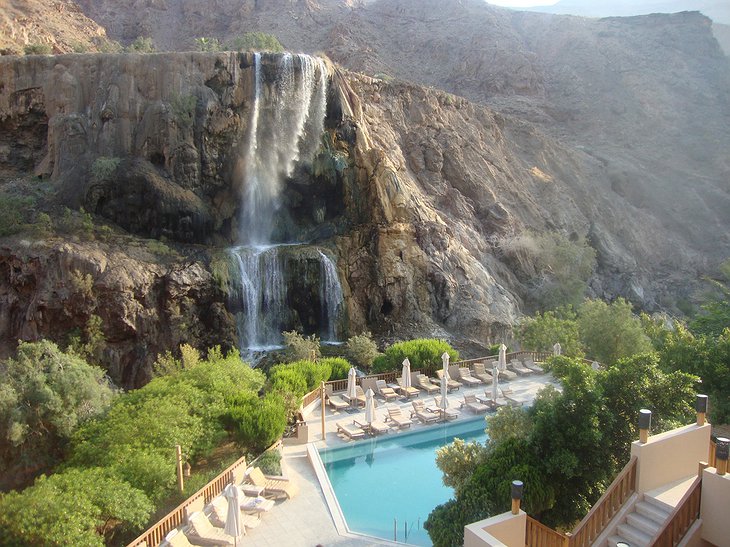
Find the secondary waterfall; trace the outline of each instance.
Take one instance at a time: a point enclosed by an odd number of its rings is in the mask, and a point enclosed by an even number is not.
[[[305,291],[293,269],[308,272],[303,278],[309,278],[312,267],[298,262],[319,262],[318,303],[310,302],[314,310],[318,305],[321,311],[317,334],[329,341],[336,341],[336,323],[343,310],[343,295],[335,265],[323,251],[309,252],[302,246],[281,241],[275,225],[282,206],[281,194],[286,178],[291,177],[298,162],[311,162],[323,132],[326,109],[327,71],[323,60],[305,55],[284,54],[279,56],[274,79],[265,75],[261,54],[257,52],[254,56],[254,93],[246,148],[243,153],[245,168],[239,223],[239,246],[231,249],[232,258],[238,272],[239,286],[233,290],[232,297],[239,299],[240,312],[238,318],[240,344],[245,353],[276,347],[281,343],[281,332],[302,324],[308,313],[307,309],[297,309],[291,290]]]

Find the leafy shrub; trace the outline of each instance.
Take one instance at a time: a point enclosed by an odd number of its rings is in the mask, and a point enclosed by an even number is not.
[[[174,95],[171,99],[170,104],[171,110],[178,124],[183,128],[188,128],[192,127],[195,117],[195,111],[197,103],[197,97],[194,95]]]
[[[215,38],[203,37],[199,37],[194,40],[197,51],[208,52],[217,52],[222,50],[222,46],[219,40]]]
[[[284,340],[286,358],[290,361],[307,360],[313,360],[321,357],[320,340],[313,334],[307,337],[295,331],[282,332]]]
[[[237,442],[257,453],[264,451],[283,435],[287,422],[287,416],[284,399],[277,393],[268,393],[261,400],[255,394],[244,394],[233,397],[230,401],[228,410],[226,414],[226,420],[233,431],[233,435]]]
[[[320,360],[319,363],[329,367],[331,371],[327,379],[330,380],[346,379],[352,364],[345,359],[337,357],[332,358],[325,358]]]
[[[277,450],[270,450],[263,453],[258,459],[256,463],[261,469],[264,474],[277,476],[282,474],[281,465],[281,453]]]
[[[112,157],[100,156],[94,160],[91,167],[91,171],[94,182],[103,182],[110,181],[114,173],[118,167],[121,161],[121,159],[117,157]]]
[[[153,43],[151,38],[139,36],[128,46],[127,51],[135,53],[151,53],[155,51],[155,47]]]
[[[234,38],[226,44],[227,49],[235,51],[268,51],[276,53],[284,52],[284,48],[275,35],[259,32],[247,32],[241,36]]]
[[[24,53],[27,55],[48,55],[52,53],[52,48],[50,44],[42,43],[32,43],[34,44],[29,44],[24,47]]]
[[[345,344],[345,357],[355,366],[364,370],[369,370],[372,365],[374,359],[379,355],[378,349],[369,332],[364,333],[350,337]]]
[[[385,353],[377,357],[373,362],[372,371],[377,373],[381,372],[398,370],[402,365],[403,359],[408,358],[411,364],[411,370],[421,369],[425,374],[433,374],[434,371],[442,366],[442,355],[445,351],[449,354],[451,362],[457,361],[460,354],[445,341],[436,339],[415,339],[394,344],[386,349]]]

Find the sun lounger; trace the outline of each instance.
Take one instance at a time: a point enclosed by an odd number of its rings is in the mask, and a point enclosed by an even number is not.
[[[480,384],[481,380],[472,376],[468,367],[459,367],[455,365],[449,368],[449,374],[455,379],[461,383],[466,385],[470,387]]]
[[[439,415],[434,413],[431,409],[426,408],[423,402],[419,401],[412,401],[413,409],[411,412],[411,418],[415,417],[423,423],[433,423],[439,419]]]
[[[403,378],[399,376],[396,380],[400,388],[401,393],[407,398],[414,397],[418,397],[420,393],[418,389],[412,386],[408,388],[403,387],[405,386]]]
[[[454,390],[458,390],[462,385],[459,381],[454,380],[453,378],[449,377],[447,384],[447,391],[450,392]],[[443,376],[443,371],[444,370],[440,369],[436,371],[436,373],[440,381]]]
[[[517,378],[517,374],[513,371],[509,370],[501,370],[500,371],[498,367],[499,375],[499,381],[509,381],[513,380]],[[490,371],[496,363],[497,365],[497,361],[493,361],[490,365]]]
[[[230,545],[233,546],[235,542],[234,538],[224,532],[219,528],[214,527],[203,512],[197,511],[188,517],[189,527],[188,536],[190,541],[195,544],[212,546],[219,545],[226,546]],[[223,500],[225,505],[227,510],[227,502]]]
[[[522,365],[522,363],[518,360],[512,359],[509,364],[508,367],[521,376],[528,376],[534,373]]]
[[[273,508],[275,504],[274,500],[268,499],[258,496],[254,497],[246,495],[241,487],[239,486],[239,490],[240,508],[242,512],[259,516],[264,513],[268,512]]]
[[[362,428],[356,425],[343,422],[337,422],[336,424],[338,433],[342,433],[350,439],[359,439],[364,437],[366,433]]]
[[[388,414],[385,418],[385,422],[392,421],[401,428],[410,427],[413,422],[404,415],[399,407],[391,407],[386,410],[388,410]]]
[[[179,529],[172,529],[165,537],[165,541],[160,545],[166,547],[168,546],[173,547],[194,547],[185,534]]]
[[[225,523],[227,518],[228,502],[222,494],[213,499],[208,507],[209,515],[208,517],[213,526],[220,528],[225,527]],[[254,515],[247,514],[243,509],[239,508],[241,512],[240,517],[240,522],[245,528],[252,529],[258,526],[261,523],[260,514]],[[264,502],[274,504],[273,500],[265,500]]]
[[[492,375],[487,371],[486,371],[484,363],[474,363],[474,369],[473,376],[481,380],[485,385],[491,385],[493,381]]]
[[[325,396],[327,401],[332,408],[336,410],[342,410],[346,409],[350,407],[350,403],[339,395],[335,395],[333,394],[331,385],[325,385]]]
[[[528,358],[528,359],[523,360],[523,363],[526,368],[532,371],[536,374],[543,374],[544,372],[543,368],[536,364],[535,363],[532,359]]]
[[[446,408],[445,411],[445,418],[448,420],[456,419],[461,414],[457,410],[450,408]],[[441,408],[441,396],[436,396],[434,399],[436,407],[438,410],[438,412],[444,412]]]
[[[474,394],[465,394],[464,397],[464,401],[461,405],[461,407],[466,406],[470,410],[475,413],[480,413],[489,411],[489,406],[479,402]]]
[[[391,388],[387,386],[385,380],[378,380],[375,382],[376,386],[375,393],[381,396],[387,401],[395,400],[398,396],[396,392]]]
[[[297,490],[295,483],[282,477],[275,477],[264,475],[260,468],[256,467],[250,470],[248,474],[248,478],[251,483],[260,487],[264,487],[264,497],[286,497],[290,499],[296,494]]]
[[[354,424],[359,427],[363,430],[370,433],[374,435],[378,434],[387,433],[391,428],[385,423],[379,420],[375,420],[369,424],[363,420],[362,421],[355,419]]]
[[[439,390],[439,386],[435,385],[428,377],[422,374],[412,373],[412,384],[416,387],[425,391],[429,394],[437,393]]]

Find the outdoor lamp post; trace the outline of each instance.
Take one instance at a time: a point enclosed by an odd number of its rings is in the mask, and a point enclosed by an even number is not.
[[[730,439],[722,437],[718,437],[716,443],[716,469],[718,475],[725,475],[727,471],[728,459],[730,448]]]
[[[696,405],[695,405],[697,416],[697,426],[703,426],[705,422],[706,415],[708,406],[708,396],[703,394],[698,394],[696,400]]]
[[[648,435],[651,424],[651,411],[647,409],[641,409],[639,416],[639,425],[640,441],[643,445],[648,442]]]
[[[520,504],[523,493],[523,482],[518,480],[514,480],[511,484],[511,491],[512,505],[511,512],[515,515],[519,514],[520,508]]]

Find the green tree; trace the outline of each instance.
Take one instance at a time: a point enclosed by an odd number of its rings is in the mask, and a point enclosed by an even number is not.
[[[137,529],[146,523],[153,509],[151,502],[142,492],[104,470],[96,468],[86,469],[71,469],[48,477],[42,476],[30,487],[21,492],[13,492],[0,496],[0,535],[3,545],[14,546],[40,545],[49,546],[102,546],[120,532]]]
[[[151,38],[139,36],[128,46],[127,51],[134,53],[152,53],[156,50],[153,42]]]
[[[519,335],[524,349],[536,351],[552,352],[554,344],[558,341],[561,345],[562,353],[567,356],[580,357],[584,355],[581,343],[576,313],[569,307],[564,307],[553,311],[547,311],[543,313],[538,312],[532,317],[528,317],[521,321]]]
[[[78,426],[91,418],[100,414],[112,401],[113,393],[105,379],[103,370],[89,365],[77,356],[63,352],[51,341],[20,343],[15,357],[0,362],[0,458],[0,475],[5,478],[3,486],[18,486],[39,472],[48,468],[62,458],[68,441]]]
[[[311,360],[315,360],[321,356],[320,339],[313,334],[307,337],[295,331],[288,331],[281,334],[284,338],[285,356],[288,361]]]
[[[268,51],[276,53],[284,52],[284,48],[275,35],[259,32],[247,32],[241,36],[234,38],[226,44],[227,49],[235,51]]]
[[[221,51],[222,47],[220,41],[215,38],[203,37],[199,37],[194,39],[196,50],[204,52],[216,52]]]
[[[694,333],[715,337],[721,336],[724,330],[730,328],[730,260],[726,260],[720,267],[720,276],[716,279],[706,278],[706,281],[711,285],[712,291],[705,297],[705,301],[701,307],[702,311],[689,326]]]
[[[609,304],[599,300],[587,300],[580,307],[578,311],[578,322],[581,339],[588,356],[605,364],[610,365],[621,358],[651,351],[651,344],[642,327],[641,321],[632,313],[631,304],[621,297]]]
[[[364,333],[350,337],[345,344],[345,355],[348,361],[357,367],[366,371],[370,369],[375,358],[380,354],[370,332],[364,332]]]

